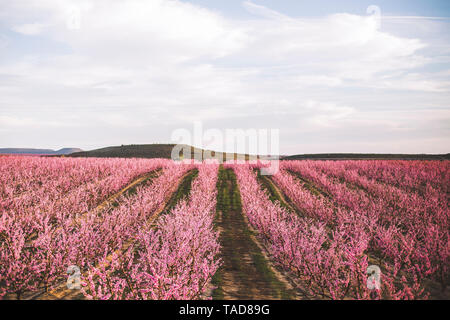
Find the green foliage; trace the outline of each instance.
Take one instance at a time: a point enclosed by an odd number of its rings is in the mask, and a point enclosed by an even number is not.
[[[171,198],[167,204],[164,211],[168,212],[182,199],[186,199],[189,195],[191,188],[192,182],[198,175],[198,169],[192,169],[187,176],[185,176],[178,187],[177,191],[171,196]]]
[[[256,169],[255,169],[257,173],[257,177],[258,181],[263,189],[265,190],[269,197],[269,198],[272,202],[276,202],[278,201],[281,206],[289,210],[291,210],[290,209],[289,205],[285,202],[276,189],[273,183],[269,177],[261,175],[260,170]]]
[[[238,296],[242,298],[247,298],[251,296],[251,292],[246,291],[257,290],[276,299],[288,299],[293,298],[291,294],[285,287],[283,283],[278,280],[256,242],[251,238],[254,234],[248,226],[246,221],[242,212],[242,207],[241,198],[235,173],[232,169],[225,169],[222,165],[219,169],[217,188],[218,192],[217,196],[216,219],[215,223],[216,227],[221,227],[220,241],[222,246],[221,252],[224,265],[217,271],[212,280],[212,284],[217,288],[213,290],[212,295],[213,299],[224,299],[224,294],[222,286],[224,274],[229,273],[233,274],[231,278],[234,279],[234,284]],[[249,257],[250,261],[244,261],[245,257]]]

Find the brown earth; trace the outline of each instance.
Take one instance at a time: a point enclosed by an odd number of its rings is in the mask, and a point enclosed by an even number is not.
[[[213,279],[213,284],[217,287],[213,292],[213,298],[225,300],[246,299],[250,300],[261,299],[273,300],[284,299],[294,299],[298,297],[289,283],[273,266],[263,247],[255,236],[255,231],[250,228],[246,217],[241,210],[240,197],[234,172],[229,169],[220,169],[218,188],[218,210],[216,218],[216,225],[220,232],[221,254],[223,264]]]

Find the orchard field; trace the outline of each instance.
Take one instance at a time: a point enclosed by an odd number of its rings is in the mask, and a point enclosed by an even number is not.
[[[449,197],[450,161],[353,160],[337,161],[280,161],[280,170],[272,176],[260,175],[261,164],[175,162],[165,159],[63,158],[4,156],[0,159],[0,298],[6,299],[307,299],[449,299],[450,266],[449,217]],[[373,264],[380,269],[379,286],[369,287],[367,269]]]

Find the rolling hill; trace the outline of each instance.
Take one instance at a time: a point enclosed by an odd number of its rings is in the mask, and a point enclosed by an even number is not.
[[[89,151],[77,152],[69,155],[72,157],[123,157],[127,158],[131,157],[144,158],[170,158],[172,150],[175,144],[145,144],[141,145],[127,145],[107,147]],[[325,153],[323,154],[300,154],[296,155],[280,156],[281,160],[299,160],[303,159],[318,160],[339,160],[386,159],[409,160],[450,160],[450,154],[373,154],[351,153]],[[232,158],[249,159],[256,159],[258,156],[238,154],[234,153]],[[200,153],[207,158],[205,153],[207,150],[186,146],[194,153]],[[223,158],[230,154],[218,152],[219,156]],[[213,156],[217,153],[210,151]],[[259,158],[267,158],[264,155]]]
[[[107,147],[93,150],[73,153],[68,156],[72,157],[118,157],[129,158],[133,157],[140,158],[171,158],[172,149],[176,144],[145,144],[141,145],[127,145]],[[210,151],[190,146],[185,146],[191,149],[191,153],[200,153],[205,158],[211,158],[207,155],[217,156],[223,159],[228,156],[241,159],[256,159],[256,156],[247,155],[232,153],[234,154]],[[184,158],[181,153],[180,158]]]
[[[25,154],[46,155],[65,155],[73,153],[82,151],[82,149],[76,148],[63,148],[58,150],[46,149],[24,148],[0,148],[0,154]]]
[[[171,158],[172,149],[176,144],[133,144],[131,145],[111,146],[88,151],[84,151],[78,148],[65,148],[57,150],[47,149],[19,148],[0,148],[0,154],[29,154],[55,156],[86,157],[95,157],[104,158],[108,157],[137,158]],[[321,154],[303,154],[280,156],[281,160],[300,160],[304,159],[315,160],[359,160],[368,159],[378,160],[382,159],[411,160],[450,160],[450,153],[446,154],[395,154],[333,153],[323,153]],[[231,154],[206,150],[189,146],[185,146],[191,149],[191,153],[201,154],[205,158],[209,158],[209,153],[213,156],[217,155],[223,159],[228,156],[234,159],[255,159],[257,158],[266,159],[268,156],[260,156],[239,154],[235,153]],[[183,158],[182,153],[179,158]]]

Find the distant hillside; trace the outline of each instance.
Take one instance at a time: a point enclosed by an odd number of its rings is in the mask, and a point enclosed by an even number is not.
[[[346,160],[344,159],[353,160],[374,159],[378,160],[382,159],[399,160],[450,160],[450,154],[369,154],[347,153],[327,153],[325,154],[305,154],[286,156],[282,157],[283,160],[300,160],[304,159],[317,160]]]
[[[142,158],[170,158],[172,149],[174,145],[172,144],[148,144],[144,145],[130,145],[114,146],[108,147],[87,151],[77,152],[70,155],[72,157],[120,157],[127,158],[131,157]]]
[[[139,158],[171,158],[172,149],[176,144],[146,144],[142,145],[127,145],[107,147],[89,151],[77,152],[69,155],[72,157],[117,157],[128,158],[132,157]],[[208,158],[205,150],[188,146],[186,147],[191,148],[191,153],[201,153],[204,158]],[[255,159],[255,156],[251,156],[239,154],[232,154],[235,159],[239,157],[247,159]],[[220,152],[216,153],[212,150],[211,155],[215,157],[217,153],[222,159],[230,154]]]
[[[176,144],[143,144],[139,145],[125,145],[108,147],[87,151],[80,151],[80,149],[62,149],[57,151],[40,149],[0,149],[0,154],[2,150],[24,150],[28,152],[21,152],[35,154],[37,153],[57,156],[63,154],[72,157],[95,157],[104,158],[108,157],[133,158],[171,158],[172,149]],[[348,153],[326,153],[322,154],[304,154],[285,156],[281,157],[282,160],[299,160],[303,159],[320,160],[338,160],[381,159],[416,160],[450,160],[450,154],[437,154],[433,155],[429,154],[370,154]],[[229,156],[235,159],[255,159],[258,157],[233,153],[234,154],[210,151],[211,155],[215,157],[217,155],[223,159]],[[189,146],[185,146],[193,153],[202,154],[203,158],[207,158],[206,150]],[[69,152],[73,150],[77,150],[80,152]],[[263,156],[259,158],[267,158]],[[34,150],[36,152],[29,152]]]
[[[82,151],[82,149],[76,148],[63,148],[58,150],[46,149],[24,148],[0,148],[0,154],[34,154],[39,155],[37,154],[46,155],[67,155],[71,153],[78,152]]]

